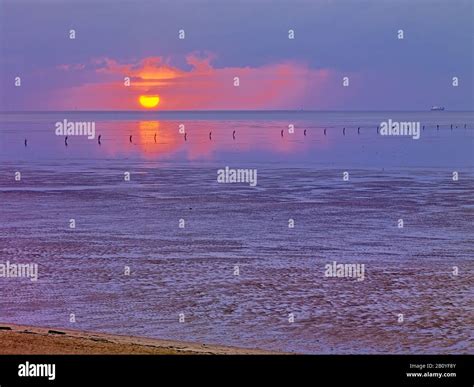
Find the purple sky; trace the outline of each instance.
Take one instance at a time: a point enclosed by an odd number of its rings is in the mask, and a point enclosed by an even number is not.
[[[433,105],[442,105],[451,110],[474,110],[474,65],[473,61],[474,7],[471,0],[363,1],[257,1],[102,1],[44,1],[0,0],[0,110],[58,110],[75,108],[88,110],[139,109],[136,100],[140,94],[160,95],[162,109],[281,109],[348,110],[427,110]],[[233,76],[239,76],[242,84],[240,90],[233,87]],[[123,86],[123,76],[132,76],[132,87]],[[178,40],[178,29],[185,29],[186,39]],[[350,87],[342,87],[343,76],[349,76]],[[69,39],[69,29],[76,29],[76,40]],[[288,29],[295,30],[295,40],[288,40]],[[15,76],[21,76],[22,87],[14,86]],[[404,30],[404,40],[396,39],[399,28]],[[459,77],[459,87],[452,87],[453,76]]]

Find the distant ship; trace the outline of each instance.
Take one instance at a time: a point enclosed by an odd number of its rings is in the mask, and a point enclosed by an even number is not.
[[[444,107],[438,106],[432,106],[431,109],[431,111],[444,111],[445,109]]]

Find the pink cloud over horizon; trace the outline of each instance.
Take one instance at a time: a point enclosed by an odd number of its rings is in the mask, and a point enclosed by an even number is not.
[[[338,96],[333,87],[335,82],[339,83],[342,76],[329,69],[311,69],[306,63],[288,61],[255,67],[214,67],[212,61],[216,58],[212,53],[202,57],[192,53],[185,57],[190,70],[184,70],[170,64],[168,59],[161,57],[147,57],[137,61],[122,64],[113,58],[101,58],[92,60],[90,64],[72,64],[57,66],[60,70],[72,73],[82,71],[89,71],[91,81],[82,85],[56,90],[49,103],[62,109],[95,110],[130,110],[143,109],[138,102],[139,95],[160,95],[160,103],[154,110],[223,110],[294,109],[307,108],[309,102],[318,109],[328,107]],[[128,87],[124,85],[124,77],[130,77],[132,83]],[[239,77],[240,86],[234,86],[234,77]],[[327,90],[333,90],[330,95]]]

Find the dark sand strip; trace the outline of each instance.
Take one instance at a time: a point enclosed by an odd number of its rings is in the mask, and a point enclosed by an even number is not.
[[[57,354],[151,354],[174,355],[184,354],[189,355],[228,355],[251,354],[279,354],[275,352],[202,344],[116,335],[61,329],[52,329],[0,323],[0,354],[46,354],[50,355]]]

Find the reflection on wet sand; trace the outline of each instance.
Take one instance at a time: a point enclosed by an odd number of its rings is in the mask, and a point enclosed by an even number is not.
[[[112,123],[105,123],[101,124],[102,132],[112,139],[103,150],[110,156],[130,155],[141,156],[146,159],[164,158],[182,153],[187,160],[212,159],[213,154],[225,152],[248,152],[254,150],[270,151],[286,154],[305,151],[312,147],[323,147],[327,145],[329,140],[321,136],[314,130],[311,137],[303,135],[303,128],[285,136],[275,136],[284,131],[278,123],[273,126],[266,127],[263,131],[256,133],[254,128],[245,124],[210,121],[188,123],[151,121],[140,121],[119,125]],[[128,135],[132,136],[134,148],[130,146],[131,141],[126,141]]]

